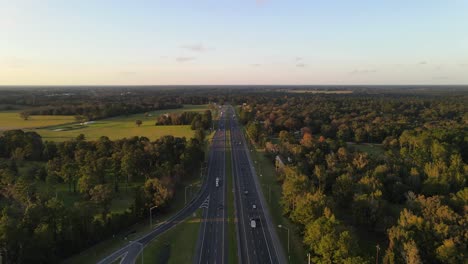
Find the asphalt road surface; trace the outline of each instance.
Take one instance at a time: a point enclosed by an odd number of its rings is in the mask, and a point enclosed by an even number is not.
[[[147,234],[129,243],[98,262],[98,264],[110,264],[121,258],[120,264],[133,264],[144,247],[159,235],[165,232],[183,221],[196,211],[199,207],[205,207],[208,203],[208,210],[204,210],[204,215],[206,215],[211,219],[218,218],[223,220],[211,226],[212,234],[205,236],[205,244],[202,253],[202,260],[211,263],[226,263],[225,259],[227,246],[225,232],[226,228],[224,222],[226,214],[224,207],[224,203],[225,187],[225,182],[224,178],[225,172],[225,161],[224,157],[225,145],[225,133],[224,129],[216,131],[214,137],[208,160],[208,173],[199,192],[194,199],[180,211],[169,219],[159,225]],[[220,186],[216,188],[215,183],[216,177],[222,177],[219,182]],[[223,210],[217,210],[219,202],[223,202]],[[224,121],[220,120],[219,126],[224,128]]]
[[[248,146],[241,130],[234,116],[230,114],[231,125],[232,166],[233,170],[235,191],[235,201],[237,218],[238,246],[240,263],[252,264],[263,263],[287,263],[286,259],[277,234],[266,206],[266,202],[261,190],[260,184],[256,176],[255,168],[248,152]],[[255,221],[255,227],[252,227],[252,221]]]
[[[213,158],[210,163],[208,169],[208,185],[209,199],[205,207],[203,215],[203,219],[199,235],[199,239],[197,245],[197,253],[192,263],[208,263],[216,264],[227,263],[227,256],[228,244],[226,220],[227,220],[226,203],[226,162],[226,135],[225,131],[226,127],[226,113],[224,110],[219,123],[218,130],[212,140],[212,146],[211,146]]]

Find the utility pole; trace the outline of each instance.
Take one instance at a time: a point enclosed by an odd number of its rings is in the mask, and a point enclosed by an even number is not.
[[[280,228],[286,229],[288,233],[286,234],[288,234],[287,239],[288,237],[287,243],[288,241],[287,245],[288,251],[288,257],[290,260],[290,237],[289,239],[290,235],[290,229],[281,225],[278,225],[279,229]]]
[[[379,253],[380,247],[377,243],[376,248],[376,264],[380,263],[379,262]]]
[[[187,204],[187,188],[191,187],[192,186],[190,183],[189,185],[185,187],[185,204]]]
[[[154,206],[149,209],[150,215],[150,229],[152,229],[152,210],[158,207],[159,206]]]
[[[310,256],[311,258],[310,253],[307,254],[308,258],[308,264],[310,264]]]
[[[271,184],[262,184],[262,186],[268,186],[269,194],[268,199],[270,204],[271,202]]]

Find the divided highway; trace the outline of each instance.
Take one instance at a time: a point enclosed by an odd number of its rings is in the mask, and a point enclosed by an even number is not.
[[[238,253],[239,263],[251,264],[264,263],[287,263],[282,247],[268,211],[254,167],[248,151],[248,146],[241,129],[235,118],[234,109],[230,106],[222,108],[223,113],[219,121],[218,129],[213,137],[208,160],[208,172],[201,189],[193,200],[185,207],[175,215],[145,235],[109,255],[98,263],[103,264],[115,263],[119,258],[121,264],[132,264],[146,245],[159,235],[170,229],[186,219],[200,207],[204,208],[202,216],[202,220],[193,263],[202,264],[217,264],[228,263],[227,207],[226,198],[227,187],[226,170],[226,129],[230,129],[232,171],[234,182],[236,221]],[[225,126],[229,119],[230,128]]]
[[[237,217],[237,223],[239,259],[243,263],[249,264],[266,263],[287,263],[286,259],[277,234],[266,206],[266,202],[261,190],[252,161],[248,152],[248,146],[241,130],[233,114],[231,117],[231,130],[232,164],[234,177],[235,193],[235,201]]]

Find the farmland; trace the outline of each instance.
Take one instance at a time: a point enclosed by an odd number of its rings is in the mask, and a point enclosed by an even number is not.
[[[4,111],[0,112],[0,131],[10,130],[15,129],[32,129],[40,127],[54,126],[74,122],[74,116],[60,116],[42,115],[30,116],[28,120],[24,120],[20,117],[19,113],[20,111],[15,110],[11,111]]]
[[[207,105],[186,105],[182,108],[166,110],[161,110],[150,112],[146,115],[144,113],[122,116],[99,120],[82,125],[78,123],[71,123],[73,120],[66,122],[51,124],[46,124],[47,120],[41,125],[39,122],[37,126],[42,126],[42,128],[30,129],[27,131],[34,131],[41,135],[44,140],[53,141],[64,141],[76,138],[78,135],[83,134],[87,140],[96,140],[102,136],[106,136],[113,140],[123,138],[129,138],[135,136],[148,137],[151,141],[166,135],[171,135],[175,137],[190,137],[194,134],[190,127],[186,125],[182,126],[155,126],[155,117],[167,113],[177,113],[187,111],[192,111],[201,112],[208,109]],[[136,120],[141,120],[143,123],[138,127],[135,123]],[[32,119],[24,122],[28,122],[39,116],[32,116]],[[59,118],[62,116],[51,116],[54,118]]]

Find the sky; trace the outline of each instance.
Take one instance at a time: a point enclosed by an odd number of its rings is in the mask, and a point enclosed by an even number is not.
[[[326,0],[322,1],[306,0],[137,0],[120,1],[116,0],[0,0],[0,85],[122,85],[251,84],[468,84],[468,0]]]

